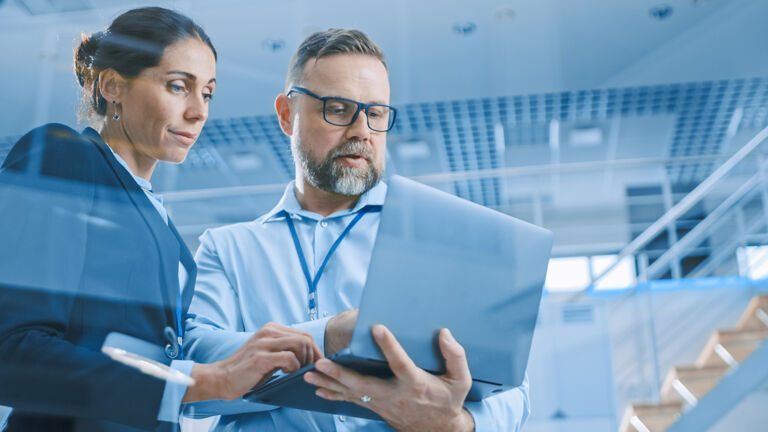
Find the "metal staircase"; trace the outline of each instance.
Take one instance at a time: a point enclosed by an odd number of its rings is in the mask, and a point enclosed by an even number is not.
[[[661,278],[689,278],[737,274],[746,277],[746,270],[737,257],[737,250],[743,246],[768,243],[768,164],[759,147],[768,136],[766,127],[694,189],[627,245],[620,253],[615,264],[606,269],[593,280],[595,285],[626,257],[634,257],[637,261],[641,289],[628,293],[627,298],[647,291],[648,283]],[[641,403],[632,403],[626,408],[619,430],[623,432],[692,431],[707,431],[749,394],[768,382],[768,310],[768,294],[753,297],[735,327],[714,331],[694,364],[672,367],[661,384],[658,398]],[[707,215],[678,238],[676,223],[698,205],[708,208]],[[647,246],[666,233],[669,246],[662,254],[649,257]],[[693,266],[681,266],[682,261],[690,257],[697,257]],[[701,259],[704,248],[708,253]],[[660,378],[657,362],[656,375]]]
[[[694,365],[674,367],[668,374],[661,391],[659,403],[635,403],[627,407],[620,428],[620,432],[658,432],[663,431],[676,432],[708,430],[724,415],[750,393],[768,381],[768,329],[768,295],[754,297],[734,328],[714,332]]]

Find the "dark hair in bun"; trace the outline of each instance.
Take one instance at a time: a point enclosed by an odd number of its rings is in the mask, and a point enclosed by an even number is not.
[[[133,78],[139,75],[144,69],[156,66],[160,61],[166,47],[176,42],[189,38],[196,38],[208,45],[217,59],[217,54],[210,39],[201,27],[189,18],[175,11],[158,7],[148,7],[130,10],[117,17],[107,29],[88,36],[83,33],[81,44],[75,49],[74,60],[75,70],[78,80],[84,91],[81,112],[85,117],[104,116],[108,103],[100,94],[98,79],[100,71],[112,68],[125,78]]]

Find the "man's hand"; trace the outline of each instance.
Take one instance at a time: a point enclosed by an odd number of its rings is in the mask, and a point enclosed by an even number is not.
[[[358,312],[358,309],[351,309],[340,313],[328,321],[325,332],[324,341],[324,350],[326,355],[331,355],[349,346],[351,339]]]
[[[374,338],[384,354],[395,377],[385,380],[359,374],[325,359],[318,361],[316,365],[317,372],[309,372],[304,376],[306,381],[317,386],[317,395],[328,400],[352,402],[373,410],[398,431],[473,431],[474,421],[470,413],[462,407],[471,385],[471,377],[463,347],[455,340],[447,329],[440,330],[439,345],[446,362],[446,374],[439,376],[431,375],[415,365],[389,330],[381,325],[375,325],[372,331]],[[371,399],[367,402],[360,400],[364,395]]]
[[[227,359],[209,364],[195,363],[190,376],[196,381],[195,385],[188,388],[183,400],[184,403],[203,400],[218,399],[232,400],[240,397],[265,378],[269,378],[278,368],[285,372],[292,372],[323,357],[318,346],[310,334],[274,323],[268,323]]]

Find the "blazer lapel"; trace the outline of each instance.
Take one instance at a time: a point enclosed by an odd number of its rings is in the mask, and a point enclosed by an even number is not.
[[[161,290],[169,323],[175,323],[175,312],[179,287],[178,272],[178,264],[180,260],[180,249],[178,241],[179,237],[175,230],[171,231],[149,199],[135,181],[129,172],[119,163],[98,133],[91,129],[86,129],[83,134],[95,143],[109,164],[125,190],[131,201],[142,217],[153,235],[158,252],[161,258],[161,265],[163,272],[162,279],[164,285]]]
[[[190,305],[194,290],[196,277],[197,267],[193,257],[177,230],[175,226],[169,218],[168,222],[168,226],[175,237],[179,245],[180,261],[182,265],[187,273],[187,277],[185,285],[182,289],[182,310],[185,314]]]

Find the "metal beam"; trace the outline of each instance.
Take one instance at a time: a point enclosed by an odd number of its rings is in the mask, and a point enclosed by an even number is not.
[[[641,158],[568,163],[539,165],[519,167],[509,167],[490,169],[428,174],[410,177],[414,180],[428,184],[441,184],[470,179],[499,178],[504,178],[539,175],[548,175],[554,172],[589,172],[607,168],[626,169],[653,166],[708,162],[717,162],[728,156],[719,155],[708,155],[704,156],[689,156],[666,158]],[[254,195],[276,193],[283,193],[286,183],[272,184],[235,186],[215,188],[194,189],[181,191],[163,191],[164,202],[177,202],[209,199],[245,195]]]

